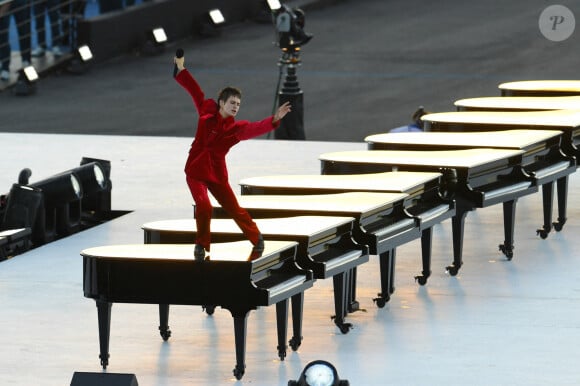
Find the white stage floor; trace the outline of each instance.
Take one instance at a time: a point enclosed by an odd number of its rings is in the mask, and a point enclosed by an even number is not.
[[[502,205],[475,211],[467,215],[464,245],[464,265],[456,277],[447,276],[444,267],[452,261],[450,221],[434,227],[433,274],[424,288],[412,279],[421,269],[419,240],[397,249],[396,290],[389,303],[380,310],[371,301],[379,290],[378,261],[374,256],[358,270],[358,299],[365,310],[346,317],[355,327],[344,336],[329,319],[333,312],[332,280],[319,280],[305,293],[303,342],[297,353],[289,350],[285,361],[278,360],[276,346],[275,307],[262,308],[249,314],[246,371],[240,382],[231,375],[235,362],[232,316],[220,307],[209,317],[198,307],[173,306],[170,313],[171,338],[164,343],[158,332],[158,308],[154,305],[114,304],[112,310],[109,373],[135,373],[140,386],[225,385],[287,385],[288,380],[298,378],[305,364],[321,358],[335,364],[341,377],[356,385],[578,385],[580,381],[576,355],[580,346],[580,235],[579,176],[570,176],[568,220],[562,232],[552,232],[545,241],[535,235],[542,221],[541,193],[518,200],[514,258],[507,262],[497,247],[503,240]],[[83,156],[111,160],[112,209],[133,211],[130,214],[0,263],[0,343],[0,385],[69,385],[75,371],[100,372],[96,302],[83,296],[81,250],[93,246],[143,242],[142,224],[149,221],[191,217],[192,203],[184,180],[183,165],[191,140],[184,138],[23,134],[0,134],[0,193],[7,193],[23,167],[32,169],[31,183],[77,166]],[[331,151],[366,149],[364,143],[301,142],[254,140],[241,143],[228,155],[231,184],[235,186],[240,179],[259,175],[320,173],[319,154]]]

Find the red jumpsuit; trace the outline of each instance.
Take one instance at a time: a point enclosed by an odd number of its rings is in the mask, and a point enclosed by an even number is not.
[[[239,142],[264,134],[276,128],[279,123],[273,124],[273,115],[259,122],[235,121],[233,117],[223,118],[219,112],[219,107],[214,99],[206,99],[200,86],[188,71],[184,68],[174,79],[191,95],[197,109],[199,117],[195,138],[191,146],[185,168],[186,180],[196,205],[195,214],[197,229],[197,237],[196,244],[201,244],[208,252],[211,241],[210,227],[212,208],[208,195],[208,189],[222,207],[234,220],[248,239],[255,245],[258,241],[260,233],[255,223],[246,210],[240,207],[233,191],[229,184],[225,158],[230,149]]]

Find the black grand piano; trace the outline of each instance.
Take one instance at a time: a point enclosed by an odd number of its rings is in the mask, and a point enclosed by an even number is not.
[[[566,198],[568,176],[576,170],[576,163],[574,158],[566,155],[561,151],[560,146],[562,132],[554,130],[507,130],[492,132],[431,132],[409,133],[392,133],[372,135],[365,138],[370,150],[459,150],[477,148],[515,149],[524,151],[523,162],[523,169],[531,175],[535,184],[542,187],[544,216],[542,228],[537,230],[537,234],[543,238],[547,237],[553,225],[557,231],[561,230],[566,218],[567,196]],[[552,201],[554,181],[559,185],[559,210],[558,221],[552,223]]]
[[[399,170],[422,172],[441,170],[453,170],[456,174],[453,190],[456,203],[456,213],[452,220],[454,262],[446,268],[451,275],[456,275],[462,264],[463,235],[465,218],[468,212],[477,208],[483,208],[503,202],[504,216],[504,243],[498,246],[508,259],[513,258],[513,239],[516,202],[519,197],[537,192],[537,187],[531,182],[531,177],[524,172],[521,165],[524,152],[519,150],[481,149],[470,149],[468,150],[442,151],[359,151],[329,153],[320,155],[322,173],[333,175],[347,175],[353,173],[376,173],[380,171]]]
[[[517,130],[556,130],[562,132],[560,143],[560,151],[569,157],[577,160],[580,156],[580,110],[559,110],[555,111],[523,111],[519,112],[499,111],[469,111],[429,114],[422,117],[425,123],[426,131],[441,132],[468,132]],[[566,220],[567,176],[557,179],[557,184],[559,213],[558,220],[553,225],[556,230],[561,230]],[[548,184],[544,190],[544,203],[551,202],[552,186]]]
[[[297,263],[301,268],[312,271],[315,279],[333,278],[335,314],[332,318],[342,333],[347,333],[352,325],[344,322],[348,311],[352,312],[358,309],[358,304],[354,300],[356,266],[368,262],[369,258],[366,246],[355,243],[352,237],[353,217],[296,216],[279,218],[257,219],[256,221],[265,241],[275,240],[294,241],[298,243],[296,258]],[[145,243],[191,243],[195,238],[197,232],[195,219],[180,219],[150,222],[143,225]],[[211,224],[212,247],[214,243],[246,240],[244,236],[233,220],[225,219],[214,219]],[[290,342],[291,349],[296,350],[301,343],[298,339],[301,333],[295,329],[294,338]],[[294,322],[300,322],[299,318],[293,318]]]
[[[81,252],[83,259],[83,281],[84,297],[95,299],[98,312],[101,366],[106,369],[109,359],[109,345],[111,310],[113,303],[158,304],[160,313],[160,333],[164,340],[169,339],[168,316],[169,304],[190,305],[200,305],[213,304],[229,310],[233,316],[235,337],[236,365],[233,371],[235,378],[241,379],[245,371],[246,327],[249,312],[261,306],[276,305],[278,332],[278,350],[282,360],[285,355],[288,306],[288,297],[299,305],[303,300],[303,292],[312,286],[314,280],[311,272],[298,267],[295,258],[298,243],[282,241],[269,241],[261,258],[247,262],[248,246],[243,241],[213,245],[209,260],[196,262],[193,257],[194,246],[190,244],[150,244],[105,246],[86,249]],[[283,346],[284,350],[283,357],[280,351]]]
[[[448,177],[438,173],[423,173],[401,172],[340,176],[310,175],[285,175],[248,178],[240,182],[242,190],[241,204],[255,216],[282,211],[294,211],[299,210],[303,213],[314,213],[320,215],[329,210],[353,216],[358,220],[353,234],[356,241],[369,246],[370,253],[379,255],[381,271],[381,292],[376,300],[378,306],[382,308],[394,290],[394,271],[396,247],[421,237],[423,270],[415,279],[421,284],[425,284],[431,273],[431,251],[432,227],[455,214],[455,202],[446,198],[444,181]],[[360,195],[373,193],[405,194],[406,196],[392,196],[387,201],[374,203]],[[253,200],[248,195],[277,195],[274,199],[264,204]],[[288,195],[296,195],[296,199],[281,199]],[[265,196],[257,200],[267,200]],[[373,209],[372,204],[381,210]],[[280,204],[274,204],[275,200]]]

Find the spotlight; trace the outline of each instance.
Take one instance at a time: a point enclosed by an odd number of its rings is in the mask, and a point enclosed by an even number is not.
[[[81,224],[81,209],[82,187],[80,182],[77,176],[70,172],[64,172],[38,182],[28,185],[34,188],[41,190],[43,195],[45,220],[46,241],[69,235],[80,230]]]
[[[144,42],[141,47],[141,52],[146,55],[157,55],[163,52],[168,39],[164,29],[162,27],[158,27],[151,30],[146,33],[146,38]]]
[[[219,35],[221,32],[221,27],[226,21],[224,16],[219,9],[213,9],[208,11],[201,22],[200,29],[200,34],[203,36],[210,37]]]
[[[307,364],[298,380],[288,382],[288,386],[349,386],[349,380],[340,380],[336,368],[328,362],[321,360],[317,360]]]
[[[36,93],[36,84],[39,78],[38,74],[36,70],[33,65],[29,65],[22,68],[19,72],[18,79],[16,84],[14,88],[14,94],[20,96],[27,96]]]
[[[300,47],[308,43],[314,35],[304,32],[305,20],[305,14],[300,8],[291,9],[286,5],[282,5],[275,13],[275,25],[278,36],[277,45],[284,51],[294,51],[299,50]]]
[[[83,188],[82,207],[83,215],[90,217],[101,217],[107,214],[111,211],[111,196],[112,184],[110,178],[110,161],[101,160],[89,158],[83,158],[81,161],[81,166],[71,170],[79,179]]]
[[[76,49],[73,57],[67,65],[66,69],[69,73],[76,74],[82,74],[88,71],[90,67],[90,63],[93,59],[93,55],[88,45],[82,45]]]
[[[280,9],[281,8],[281,4],[279,0],[267,0],[267,3],[271,11],[276,11]]]
[[[43,195],[41,190],[36,188],[19,184],[14,184],[8,194],[4,215],[0,224],[0,230],[8,232],[15,229],[28,229],[30,232],[30,237],[32,244],[43,244],[45,240]],[[31,245],[25,245],[26,249]]]

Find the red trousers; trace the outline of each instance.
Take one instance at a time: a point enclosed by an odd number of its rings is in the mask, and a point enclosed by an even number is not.
[[[212,208],[210,200],[208,196],[208,190],[240,228],[247,239],[255,245],[258,241],[260,232],[255,223],[247,211],[240,206],[233,191],[228,183],[216,183],[201,181],[187,177],[187,183],[195,203],[195,216],[197,228],[197,233],[196,244],[200,244],[208,251],[210,250],[211,238],[210,221],[211,223]]]

